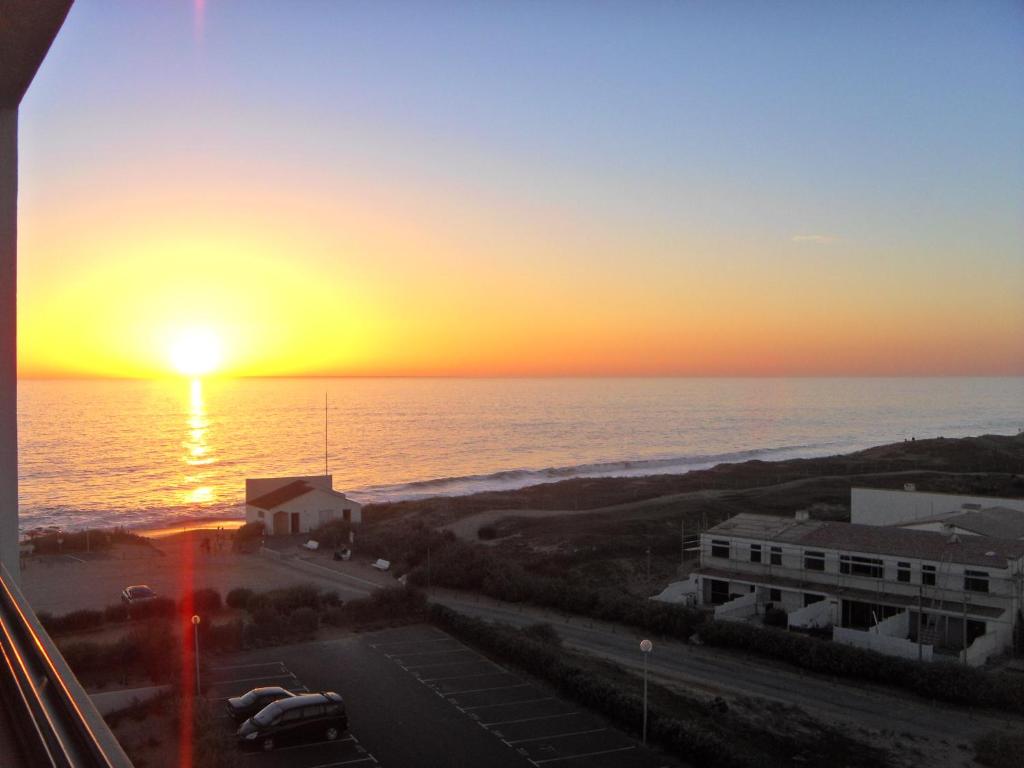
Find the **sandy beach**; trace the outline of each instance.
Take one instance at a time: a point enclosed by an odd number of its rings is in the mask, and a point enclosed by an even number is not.
[[[369,568],[368,561],[334,562],[328,553],[311,553],[299,548],[297,542],[277,543],[275,553],[235,553],[226,532],[221,534],[221,548],[217,549],[215,533],[210,531],[190,531],[148,538],[141,544],[121,544],[102,552],[26,556],[22,562],[22,589],[37,612],[60,614],[82,609],[100,609],[119,602],[121,590],[130,585],[147,584],[160,595],[177,599],[184,593],[198,588],[215,588],[224,596],[233,588],[244,587],[259,591],[310,582],[323,589],[337,591],[344,601],[364,597],[377,587],[396,583],[391,575]],[[202,544],[204,539],[211,541],[211,553]]]

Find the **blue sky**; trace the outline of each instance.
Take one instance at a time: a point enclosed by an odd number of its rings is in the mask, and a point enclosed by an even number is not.
[[[718,315],[672,316],[664,291],[724,270],[751,274],[772,289],[795,282],[787,300],[813,294],[823,306],[803,319],[797,309],[775,329],[781,343],[799,326],[819,322],[826,305],[857,299],[875,314],[873,333],[904,324],[941,326],[952,306],[987,304],[957,347],[962,372],[1021,371],[1024,266],[1024,4],[1008,2],[691,2],[222,2],[78,0],[22,108],[22,219],[28,233],[27,301],[42,303],[59,262],[100,260],[36,234],[60,209],[70,232],[89,225],[67,212],[108,198],[106,227],[116,220],[117,198],[191,185],[198,205],[227,205],[214,187],[266,185],[295,201],[298,188],[362,198],[362,221],[379,214],[415,240],[434,238],[463,261],[491,265],[496,285],[513,273],[535,276],[558,262],[567,298],[575,287],[607,305],[620,284],[636,304],[665,302],[665,310],[638,330],[654,347],[664,325],[703,323],[714,333]],[[413,261],[431,258],[362,233],[350,243],[349,272],[374,281],[371,252]],[[313,249],[289,256],[321,269],[331,258]],[[330,217],[296,220],[289,214],[282,226],[331,227]],[[1002,340],[976,359],[969,354],[974,337]],[[942,350],[937,342],[919,360],[922,371]],[[188,221],[190,204],[178,197],[174,215]],[[851,365],[884,372],[885,366],[857,359]],[[853,305],[838,325],[848,337]]]

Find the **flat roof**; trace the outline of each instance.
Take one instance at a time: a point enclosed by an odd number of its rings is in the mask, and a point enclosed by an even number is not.
[[[1024,542],[992,537],[964,536],[953,538],[944,533],[904,528],[824,521],[800,520],[748,513],[741,513],[708,530],[707,534],[777,541],[808,547],[863,553],[885,555],[986,567],[1006,568],[1009,561],[1024,558]]]
[[[974,510],[961,510],[913,520],[902,521],[894,526],[912,528],[917,525],[936,523],[947,523],[982,536],[1014,540],[1024,539],[1024,511],[997,506]]]

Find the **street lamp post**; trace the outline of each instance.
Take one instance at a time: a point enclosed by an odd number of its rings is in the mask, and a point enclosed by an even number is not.
[[[200,617],[197,615],[193,615],[191,619],[194,629],[195,656],[196,674],[196,695],[200,696],[200,679],[199,654],[198,627],[200,623]]]
[[[642,743],[646,746],[647,732],[647,709],[648,687],[648,658],[653,648],[652,642],[648,639],[643,639],[640,644],[640,649],[643,655],[644,661],[643,715],[642,728]]]

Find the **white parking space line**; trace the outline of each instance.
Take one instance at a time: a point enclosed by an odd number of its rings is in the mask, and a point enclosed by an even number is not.
[[[478,658],[426,664],[407,665],[401,664],[402,668],[408,670],[425,669],[457,665],[461,664],[485,662],[489,660],[479,656]]]
[[[256,663],[252,664],[230,665],[215,667],[211,667],[211,671],[221,671],[270,666],[276,666],[285,667],[284,663],[280,661],[276,661],[274,662]]]
[[[377,763],[377,761],[374,757],[370,756],[361,758],[338,762],[327,763],[309,767],[312,768],[335,768],[339,766],[349,765],[359,763],[370,762]]]
[[[631,750],[637,748],[633,745],[624,747],[606,750],[552,758],[548,758],[539,760],[530,760],[536,765],[560,761],[572,760],[587,757],[620,752]]]
[[[352,735],[346,738],[333,740],[334,741],[324,740],[284,747],[278,747],[271,751],[271,754],[323,746],[326,744],[338,744],[357,741]],[[265,752],[245,752],[244,755],[248,757],[253,757],[268,754]]]
[[[481,722],[485,727],[489,727],[502,725],[513,724],[571,716],[581,714],[577,711],[573,711],[564,713],[551,715],[537,716],[512,720],[489,722],[485,723]]]
[[[529,704],[555,700],[555,697],[546,697],[506,702],[501,702],[490,704],[485,704],[466,707],[461,708],[467,711],[502,706],[509,706],[523,704]],[[454,693],[450,693],[445,696],[453,696],[458,694]]]
[[[499,670],[500,671],[494,671],[476,674],[445,677],[433,678],[418,678],[421,682],[425,683],[466,679],[483,677],[501,674],[507,674],[503,671]]]
[[[589,734],[606,731],[605,727],[593,729],[534,737],[506,741],[510,745],[536,741],[542,741],[548,739],[552,739]]]
[[[468,648],[462,647],[464,648],[449,649],[434,651],[426,651],[410,653],[405,652],[401,652],[389,654],[384,654],[390,658],[400,657],[404,659],[411,656],[434,655],[457,653],[464,653],[469,652],[475,655],[480,655]]]
[[[455,696],[473,693],[512,689],[532,686],[532,683],[523,683],[514,685],[493,687],[456,691],[445,692],[444,696]]]
[[[441,636],[443,637],[431,638],[427,638],[416,640],[392,641],[385,641],[378,643],[371,643],[369,647],[378,648],[383,646],[396,645],[415,645],[423,643],[450,642],[455,639],[447,636]]]
[[[270,675],[228,680],[218,680],[211,683],[214,685],[225,685],[244,682],[260,681],[263,680],[285,678],[298,678],[292,673],[287,673],[285,674]]]

